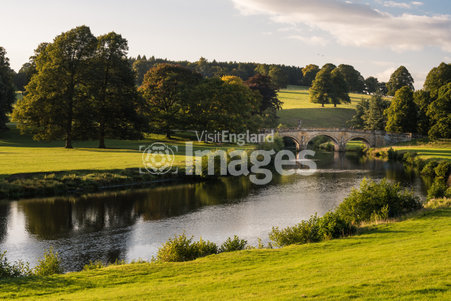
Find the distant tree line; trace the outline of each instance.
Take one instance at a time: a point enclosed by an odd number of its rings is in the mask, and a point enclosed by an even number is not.
[[[432,139],[445,138],[451,138],[451,64],[441,63],[440,65],[432,69],[427,76],[422,90],[414,91],[414,81],[408,70],[404,66],[400,66],[391,76],[387,86],[389,95],[395,95],[391,101],[384,100],[380,94],[376,94],[369,100],[363,100],[357,105],[356,112],[349,124],[350,127],[371,130],[385,130],[391,132],[409,132],[427,136]]]

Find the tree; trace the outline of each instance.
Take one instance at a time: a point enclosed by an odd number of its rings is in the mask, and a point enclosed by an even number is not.
[[[335,65],[331,63],[327,63],[320,69],[329,69],[330,72],[333,72],[331,71],[337,68],[336,65]]]
[[[387,83],[383,82],[380,82],[379,85],[379,93],[381,93],[383,95],[387,95],[388,93]]]
[[[283,103],[279,100],[277,95],[278,91],[277,87],[273,84],[270,77],[259,74],[257,74],[249,79],[243,83],[258,95],[256,96],[261,99],[258,111],[259,115],[267,122],[267,125],[272,126],[276,125],[277,119],[277,111],[281,109]]]
[[[324,104],[330,103],[330,99],[333,92],[333,86],[331,72],[329,68],[322,68],[317,74],[314,81],[313,80],[312,86],[309,90],[310,98],[311,103],[320,103],[324,108]]]
[[[364,130],[384,130],[386,126],[387,119],[385,115],[384,116],[384,111],[390,106],[390,102],[383,99],[380,93],[372,96],[368,104],[368,107],[363,116],[364,122]]]
[[[395,93],[395,96],[391,103],[389,108],[384,112],[387,116],[387,120],[386,131],[391,132],[399,133],[406,132],[416,132],[417,128],[416,124],[417,118],[417,110],[416,105],[413,100],[413,92],[408,86],[404,86]]]
[[[259,64],[254,68],[256,69],[254,69],[257,74],[266,75],[268,75],[269,71],[269,69],[268,65],[264,64]]]
[[[334,92],[330,95],[331,101],[334,105],[334,107],[343,102],[344,103],[349,103],[352,101],[351,100],[348,93],[348,86],[342,74],[339,69],[334,69],[331,73],[331,78],[333,87],[332,92]]]
[[[427,112],[428,108],[432,101],[432,98],[430,97],[430,93],[424,90],[417,90],[419,91],[415,91],[413,95],[415,104],[417,105],[418,110],[418,114],[417,125],[418,133],[423,135],[427,135],[431,125],[430,124],[430,119],[427,115]]]
[[[13,117],[18,123],[18,127],[23,131],[29,129],[33,130],[35,139],[54,139],[65,138],[65,148],[72,148],[72,139],[86,132],[85,123],[89,116],[89,103],[92,89],[91,84],[92,76],[92,61],[95,51],[97,41],[87,26],[80,26],[57,36],[52,43],[42,46],[36,59],[36,73],[26,88],[26,94],[22,101],[19,101],[13,113]]]
[[[446,138],[451,138],[451,83],[448,83],[440,88],[437,95],[437,99],[432,102],[429,106],[427,112],[427,116],[430,118],[432,125],[428,133],[428,134],[431,139]]]
[[[309,64],[311,65],[308,65],[303,68],[302,69],[303,78],[302,79],[302,84],[305,86],[311,87],[313,82],[314,81],[316,76],[319,71],[320,70],[318,66],[313,64]]]
[[[120,35],[114,32],[98,37],[98,41],[94,64],[96,71],[96,78],[95,87],[93,92],[94,96],[91,104],[93,116],[92,115],[93,126],[99,140],[99,148],[105,148],[105,137],[135,138],[140,136],[139,129],[143,126],[139,111],[144,107],[137,94],[135,86],[135,75],[127,59],[127,54],[128,48],[127,41]]]
[[[342,75],[347,85],[349,91],[352,92],[358,93],[362,93],[365,87],[365,81],[359,71],[355,70],[353,66],[344,64],[340,64],[337,68]]]
[[[13,82],[13,72],[9,64],[9,60],[6,56],[6,52],[4,48],[0,46],[0,129],[6,129],[6,123],[8,119],[7,114],[11,112],[13,104],[15,100],[15,88]]]
[[[287,86],[288,79],[287,75],[283,72],[281,68],[278,66],[277,66],[274,65],[270,67],[268,74],[271,77],[272,81],[276,87],[280,89],[282,88],[286,88]]]
[[[391,76],[389,82],[387,83],[388,95],[392,96],[395,95],[396,91],[397,91],[403,87],[406,86],[413,91],[414,91],[414,87],[413,85],[414,81],[411,75],[405,66],[400,66]]]
[[[347,124],[349,127],[357,129],[364,129],[365,127],[365,116],[367,113],[369,106],[369,100],[362,98],[360,102],[356,106],[356,111],[351,120],[348,121]]]
[[[150,108],[149,112],[155,128],[166,133],[167,137],[171,138],[171,130],[182,124],[183,118],[183,113],[182,109],[190,96],[190,92],[200,81],[202,77],[200,74],[189,69],[178,65],[165,64],[161,64],[152,68],[145,74],[142,86],[139,89]]]
[[[451,64],[447,64],[443,62],[439,66],[432,69],[428,74],[425,81],[424,86],[425,91],[429,92],[431,97],[436,99],[440,88],[450,82],[451,82]]]
[[[371,76],[366,79],[365,80],[365,84],[366,92],[370,94],[371,94],[375,93],[379,91],[379,83],[377,78]]]

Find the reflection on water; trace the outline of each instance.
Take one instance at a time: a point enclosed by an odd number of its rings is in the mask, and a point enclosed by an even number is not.
[[[111,263],[117,260],[150,259],[156,252],[159,246],[171,236],[183,232],[219,243],[229,236],[236,234],[255,245],[258,237],[265,240],[272,226],[285,226],[294,224],[316,212],[321,215],[335,207],[363,177],[379,179],[384,177],[401,182],[407,187],[412,187],[418,195],[424,195],[426,189],[421,179],[411,171],[405,171],[401,164],[370,160],[330,153],[320,153],[315,157],[319,170],[312,176],[275,177],[271,183],[263,187],[253,185],[246,177],[230,177],[201,183],[167,184],[163,186],[118,192],[109,192],[87,196],[13,201],[0,204],[0,250],[7,250],[9,260],[24,259],[34,265],[45,249],[52,246],[60,253],[66,270],[78,270],[92,259]]]

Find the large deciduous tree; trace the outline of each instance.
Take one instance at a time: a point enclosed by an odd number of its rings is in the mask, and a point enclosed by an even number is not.
[[[334,69],[331,73],[331,78],[333,87],[332,92],[331,96],[330,94],[331,101],[334,105],[334,107],[341,103],[349,103],[352,101],[351,100],[348,93],[348,86],[344,77],[342,73],[339,69]]]
[[[13,72],[10,67],[9,60],[6,56],[6,52],[4,48],[0,46],[0,129],[5,129],[7,120],[7,114],[11,112],[13,104],[15,100],[15,88],[13,82]]]
[[[439,89],[443,86],[451,82],[451,64],[447,64],[443,62],[439,66],[432,69],[428,74],[425,81],[424,86],[425,91],[429,92],[431,97],[435,99],[438,95]]]
[[[153,127],[158,130],[166,133],[167,137],[171,137],[171,130],[183,126],[183,108],[189,100],[192,88],[198,84],[202,77],[200,74],[189,69],[178,65],[165,64],[161,64],[154,67],[147,72],[144,77],[143,83],[139,89],[150,108],[149,112]]]
[[[36,71],[26,89],[26,96],[18,103],[12,117],[18,122],[19,128],[23,130],[31,127],[35,139],[56,139],[65,138],[65,148],[72,148],[72,140],[86,131],[86,122],[89,118],[88,114],[92,87],[92,62],[95,52],[97,41],[87,26],[80,26],[61,34],[55,38],[53,42],[41,48],[35,60],[36,66]]]
[[[379,84],[378,79],[372,76],[371,76],[366,79],[365,80],[365,88],[367,93],[371,94],[375,93],[379,91]]]
[[[387,119],[384,113],[386,109],[390,106],[390,102],[383,99],[380,94],[375,94],[377,95],[373,95],[369,101],[368,107],[363,117],[364,121],[364,129],[369,130],[384,130],[386,126]]]
[[[95,58],[93,64],[95,68],[95,80],[92,103],[91,102],[93,115],[92,119],[99,141],[99,148],[105,148],[105,137],[135,138],[140,136],[140,130],[143,125],[143,121],[140,116],[144,107],[137,93],[135,85],[135,76],[127,57],[128,46],[127,40],[115,32],[104,35],[99,36]]]
[[[365,87],[365,81],[362,75],[353,66],[344,64],[340,64],[337,68],[342,75],[347,85],[349,91],[352,92],[358,93],[362,93]]]
[[[309,91],[310,97],[310,101],[314,103],[320,103],[323,108],[325,104],[330,103],[330,99],[333,92],[333,86],[331,72],[329,68],[322,68],[317,74],[314,81],[313,80],[312,86]]]
[[[403,87],[406,86],[413,91],[414,91],[414,85],[413,87],[414,80],[409,72],[406,67],[402,66],[401,66],[396,70],[394,71],[386,85],[388,90],[387,94],[391,96],[395,95],[396,91],[397,91]]]
[[[313,82],[314,81],[317,74],[320,70],[318,66],[313,64],[310,64],[306,66],[302,69],[303,78],[302,76],[302,84],[305,86],[311,87]]]
[[[417,128],[417,108],[415,103],[413,99],[413,92],[408,86],[404,86],[395,93],[395,96],[391,103],[389,108],[385,111],[387,116],[387,120],[386,131],[391,132],[399,133],[406,132],[416,132]]]
[[[433,139],[444,138],[451,138],[451,82],[450,82],[440,88],[437,95],[437,99],[432,102],[429,106],[427,111],[427,115],[430,119],[432,125],[428,133],[429,137]]]
[[[417,125],[418,133],[422,135],[428,135],[428,132],[430,128],[431,124],[430,118],[427,115],[427,110],[433,99],[430,97],[430,93],[424,90],[417,90],[419,91],[415,91],[413,97],[418,109]]]

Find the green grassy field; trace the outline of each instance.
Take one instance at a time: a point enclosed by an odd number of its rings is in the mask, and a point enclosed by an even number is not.
[[[395,150],[403,152],[413,152],[417,153],[418,157],[426,160],[435,159],[440,159],[451,160],[451,139],[445,139],[438,141],[434,142],[420,141],[422,140],[404,143],[391,147]],[[388,150],[388,146],[384,148],[378,148],[374,151],[383,150]]]
[[[244,299],[267,300],[281,299],[288,300],[308,299],[313,300],[347,300],[351,299],[382,300],[450,300],[451,272],[450,250],[451,240],[450,208],[430,211],[421,211],[405,221],[371,226],[362,235],[318,243],[274,249],[248,250],[215,255],[184,263],[145,263],[116,266],[95,270],[41,278],[14,279],[0,282],[0,298],[31,300],[141,300],[145,299],[166,300],[215,300]]]
[[[309,93],[307,87],[293,86],[289,86],[288,88],[280,91],[279,94],[279,98],[283,103],[282,110],[277,114],[280,118],[280,123],[287,126],[297,126],[300,119],[301,121],[302,119],[303,127],[334,127],[341,128],[346,126],[346,121],[350,120],[354,114],[356,105],[360,102],[362,98],[368,98],[371,96],[359,94],[350,94],[351,99],[351,103],[338,105],[335,109],[332,104],[327,105],[323,108],[320,104],[311,103],[309,99]]]
[[[161,141],[172,145],[175,153],[175,166],[184,165],[186,161],[185,150],[185,140],[181,138],[168,140],[164,135],[150,135],[147,139],[138,141],[118,140],[106,140],[107,149],[97,149],[98,141],[82,141],[74,142],[74,149],[67,149],[63,148],[64,142],[60,141],[56,142],[43,142],[33,141],[29,135],[20,135],[18,130],[12,125],[10,125],[11,130],[0,133],[0,175],[20,173],[77,170],[101,170],[131,168],[135,168],[142,167],[142,154],[139,150],[140,145],[149,145],[156,141]],[[227,145],[219,147],[215,145],[198,142],[194,142],[194,150],[201,149],[213,149],[227,148]]]

